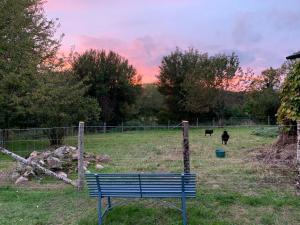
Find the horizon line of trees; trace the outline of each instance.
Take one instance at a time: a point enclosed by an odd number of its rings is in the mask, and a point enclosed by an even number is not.
[[[299,65],[285,63],[279,69],[268,68],[257,77],[251,70],[243,71],[240,66],[239,58],[235,53],[210,55],[191,48],[184,50],[177,48],[169,54],[163,57],[157,77],[158,81],[156,84],[141,85],[141,77],[127,59],[115,52],[95,49],[88,50],[81,54],[72,54],[65,58],[59,58],[57,52],[60,48],[61,38],[54,38],[58,25],[57,21],[47,19],[43,10],[43,0],[12,0],[0,2],[0,128],[52,127],[71,126],[82,120],[92,125],[98,125],[101,121],[115,126],[125,121],[129,124],[154,123],[167,123],[168,121],[189,120],[200,118],[216,119],[221,125],[223,120],[232,117],[250,117],[259,121],[263,118],[276,115],[279,108],[279,123],[288,124],[285,120],[294,121],[299,117]],[[293,99],[289,98],[289,90],[293,90]]]

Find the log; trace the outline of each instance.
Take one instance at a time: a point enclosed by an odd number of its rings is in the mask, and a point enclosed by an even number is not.
[[[59,176],[59,175],[46,168],[43,167],[37,163],[30,160],[28,160],[6,149],[2,147],[0,147],[0,152],[7,155],[20,162],[26,165],[32,166],[32,167],[37,169],[49,176],[54,177],[68,184],[70,184],[74,186],[77,186],[77,182],[67,178],[63,176]]]

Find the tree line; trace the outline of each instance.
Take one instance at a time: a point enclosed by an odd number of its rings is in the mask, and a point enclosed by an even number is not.
[[[258,76],[250,70],[243,71],[240,66],[239,58],[235,53],[210,55],[193,48],[185,50],[177,48],[162,59],[157,77],[157,83],[141,85],[141,77],[134,66],[125,58],[115,52],[98,49],[92,49],[80,54],[75,53],[62,57],[57,56],[63,34],[59,39],[55,34],[59,23],[55,20],[50,20],[45,16],[43,8],[43,0],[12,0],[0,2],[0,128],[55,127],[76,125],[80,119],[91,125],[99,125],[103,123],[114,125],[125,123],[132,125],[155,123],[165,124],[169,121],[192,120],[196,118],[215,119],[220,123],[226,118],[235,117],[249,117],[258,121],[264,120],[269,116],[273,117],[278,114],[279,122],[287,124],[292,123],[299,117],[299,64],[285,63],[279,69],[269,68],[265,70]],[[290,98],[291,90],[294,96]]]

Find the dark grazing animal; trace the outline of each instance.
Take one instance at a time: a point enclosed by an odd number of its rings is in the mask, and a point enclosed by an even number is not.
[[[224,131],[221,137],[222,139],[222,144],[225,144],[226,145],[230,137],[227,131]]]
[[[207,133],[208,134],[211,136],[212,133],[213,135],[213,130],[211,129],[212,130],[206,129],[205,132],[205,137]]]

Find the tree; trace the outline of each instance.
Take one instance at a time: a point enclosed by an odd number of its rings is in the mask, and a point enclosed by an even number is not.
[[[278,122],[284,126],[286,126],[282,133],[280,140],[284,143],[289,140],[296,141],[297,130],[296,129],[296,121],[300,119],[300,62],[294,64],[290,67],[283,85],[281,90],[280,97],[281,103],[277,113],[278,118]]]
[[[276,123],[275,116],[277,111],[280,104],[279,93],[270,88],[265,88],[261,90],[254,90],[247,94],[247,98],[245,106],[245,110],[249,116],[254,119],[258,121],[266,122],[268,118],[268,117],[272,119],[272,124]]]
[[[134,110],[134,104],[141,91],[140,78],[137,74],[136,69],[128,63],[128,60],[111,51],[107,53],[103,50],[100,51],[96,50],[90,50],[74,58],[73,71],[77,76],[88,88],[87,95],[88,95],[97,99],[98,103],[102,110],[101,115],[101,120],[108,123],[117,124],[129,117]]]
[[[171,120],[177,120],[187,116],[184,104],[184,100],[186,97],[186,91],[182,89],[182,85],[187,76],[195,70],[198,58],[200,58],[200,53],[193,49],[183,52],[178,48],[168,56],[163,57],[160,67],[160,73],[158,77],[159,82],[158,83],[159,90],[165,97],[165,102],[167,110]]]
[[[181,51],[178,48],[168,56],[163,58],[160,68],[160,73],[158,77],[159,81],[159,89],[162,94],[165,95],[166,103],[171,115],[177,119],[182,119],[182,117],[188,117],[192,115],[204,113],[216,114],[220,118],[224,116],[225,101],[224,100],[224,91],[230,86],[230,80],[234,77],[236,72],[239,67],[239,62],[237,56],[234,54],[228,56],[223,54],[219,54],[209,57],[207,53],[200,53],[194,49],[190,49],[186,51]]]
[[[42,127],[59,127],[57,128],[52,128],[48,134],[51,145],[58,145],[62,144],[64,133],[63,127],[71,126],[78,123],[78,121],[92,122],[97,121],[100,111],[96,99],[84,96],[86,89],[82,82],[77,81],[72,73],[68,72],[50,72],[39,76],[38,85],[33,91],[31,96],[29,109],[30,115],[35,119],[35,123]]]
[[[0,105],[1,109],[0,114],[0,127],[6,128],[15,127],[50,127],[69,126],[80,120],[90,121],[99,115],[99,108],[95,100],[84,96],[86,90],[82,83],[77,81],[69,71],[62,72],[59,66],[61,61],[57,57],[57,51],[60,45],[60,39],[56,39],[54,35],[56,31],[57,25],[56,21],[48,20],[44,14],[43,7],[44,0],[14,0],[6,1],[0,1]],[[60,144],[63,137],[63,132],[59,129],[52,129],[49,135],[51,140],[51,144]]]
[[[142,88],[142,93],[139,98],[137,102],[137,107],[139,111],[138,115],[140,120],[141,120],[145,123],[146,122],[150,123],[157,122],[160,118],[159,119],[161,111],[162,113],[163,107],[163,100],[164,102],[163,96],[158,90],[158,88],[156,84],[144,84]]]
[[[282,69],[275,69],[271,67],[261,72],[260,76],[256,77],[252,77],[251,82],[248,88],[247,93],[247,98],[246,102],[245,107],[246,112],[254,119],[261,121],[267,121],[267,117],[272,118],[272,123],[275,123],[275,115],[279,107],[280,103],[279,94],[279,90],[281,83]]]
[[[1,109],[0,116],[0,127],[25,127],[35,125],[30,123],[28,115],[29,96],[32,90],[37,84],[37,74],[52,68],[55,65],[56,53],[61,42],[53,37],[57,26],[55,21],[47,19],[43,11],[43,0],[15,0],[5,1],[0,1],[0,105]]]

